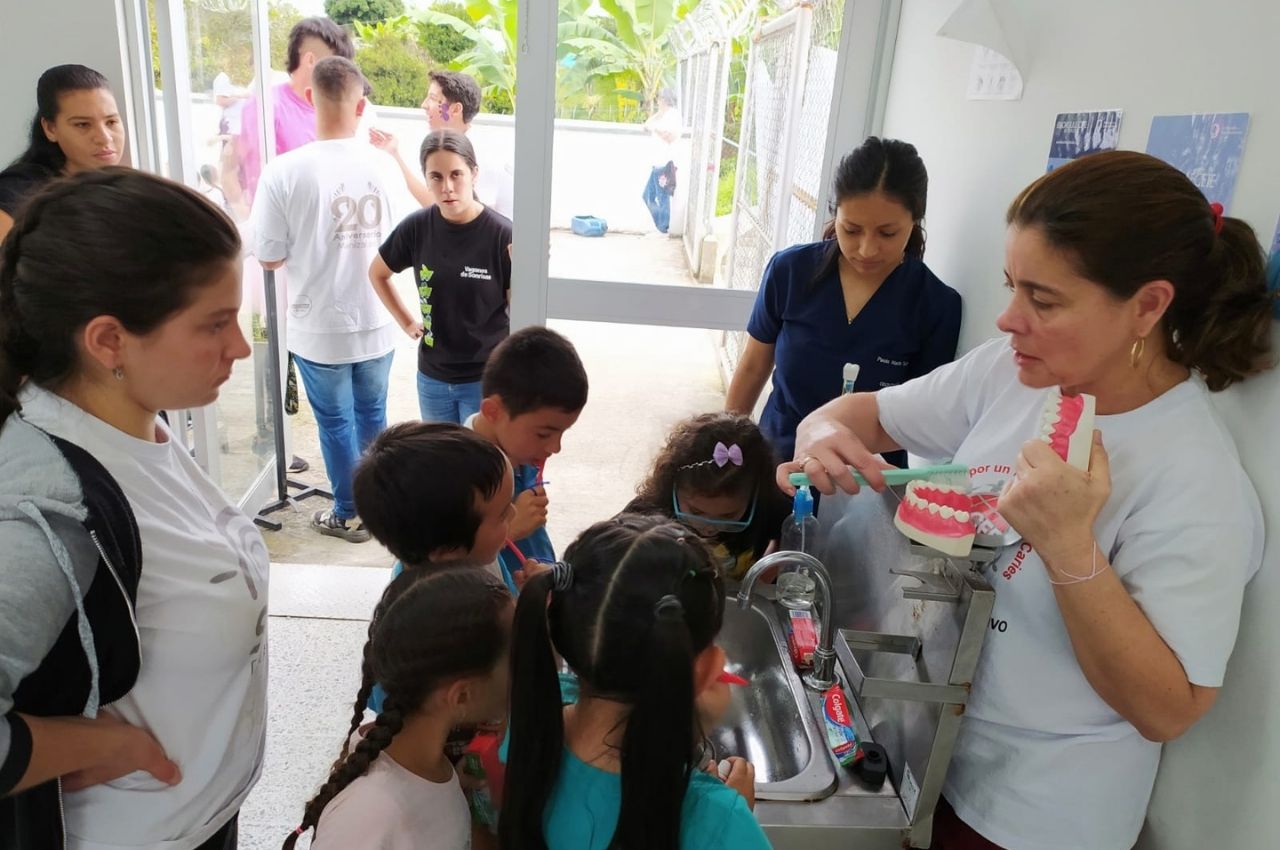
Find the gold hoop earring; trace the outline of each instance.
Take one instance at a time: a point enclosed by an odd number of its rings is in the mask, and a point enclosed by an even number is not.
[[[1145,338],[1140,337],[1132,344],[1130,352],[1130,364],[1132,368],[1137,369],[1145,350]]]

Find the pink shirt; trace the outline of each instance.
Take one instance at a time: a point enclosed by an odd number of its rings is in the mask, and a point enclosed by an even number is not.
[[[331,800],[322,813],[310,850],[469,850],[471,843],[471,816],[466,798],[456,774],[446,783],[435,783],[413,774],[384,752],[375,758],[365,775],[356,779]]]
[[[316,139],[316,120],[314,108],[303,98],[296,94],[289,83],[285,82],[273,87],[273,103],[276,155],[296,149]],[[245,190],[247,200],[251,203],[256,190],[262,167],[259,145],[259,112],[257,99],[252,96],[245,104],[241,134],[237,145],[240,161],[242,184]]]

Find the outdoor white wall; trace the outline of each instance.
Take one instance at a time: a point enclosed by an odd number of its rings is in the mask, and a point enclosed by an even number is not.
[[[1247,219],[1269,245],[1280,210],[1280,119],[1276,89],[1280,65],[1274,34],[1280,30],[1280,5],[1273,0],[1128,0],[1122,4],[1105,0],[992,0],[1010,39],[1023,45],[1025,92],[1020,102],[968,102],[965,89],[973,47],[935,36],[958,0],[904,0],[883,133],[918,146],[930,173],[927,259],[933,269],[964,296],[965,317],[961,340],[964,350],[996,334],[993,320],[1005,302],[1002,280],[1005,208],[1016,192],[1043,172],[1056,113],[1118,107],[1125,109],[1120,147],[1143,151],[1152,115],[1206,111],[1249,111],[1253,117],[1231,213]],[[1184,738],[1167,746],[1142,847],[1166,850],[1275,846],[1273,806],[1280,796],[1280,536],[1280,456],[1273,437],[1280,432],[1280,372],[1273,372],[1217,397],[1263,502],[1270,532],[1263,570],[1249,587],[1242,628],[1225,687],[1213,712]]]
[[[637,125],[558,119],[555,132],[552,179],[551,222],[554,228],[568,228],[573,215],[594,215],[606,219],[611,230],[647,232],[654,228],[640,194],[649,176],[649,135]],[[375,123],[386,125],[399,136],[406,158],[414,155],[428,129],[421,110],[381,107],[376,110]],[[510,116],[478,115],[470,131],[481,147],[492,146],[511,151],[514,147],[514,119]],[[688,171],[688,141],[686,136],[677,147],[678,189],[672,208],[671,233],[682,233]]]
[[[633,125],[580,121],[558,121],[556,127],[551,218],[553,228],[568,228],[573,215],[592,214],[607,219],[611,230],[649,232],[654,227],[640,196],[649,174],[647,136]],[[362,124],[387,129],[398,136],[403,157],[412,164],[427,130],[425,119],[419,110],[377,106]],[[508,116],[480,115],[470,131],[481,150],[496,148],[513,149],[513,120]],[[207,94],[194,94],[190,114],[195,139],[215,139],[220,111]],[[682,233],[686,193],[688,138],[678,146],[679,187],[673,203],[672,233]],[[201,145],[196,152],[196,165],[217,164],[217,145]],[[157,120],[164,121],[163,104],[157,99]]]
[[[56,2],[29,2],[25,0],[0,0],[0,80],[4,80],[0,103],[0,168],[25,150],[30,122],[36,110],[35,87],[40,74],[49,67],[66,63],[84,64],[97,70],[108,78],[129,126],[133,126],[130,113],[129,74],[120,13],[114,0],[60,0]],[[132,146],[134,138],[130,133],[126,161],[134,161]]]

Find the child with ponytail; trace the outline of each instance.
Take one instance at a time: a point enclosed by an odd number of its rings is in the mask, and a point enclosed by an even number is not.
[[[508,692],[507,663],[513,601],[503,582],[485,571],[467,567],[404,571],[386,590],[370,624],[361,689],[355,700],[350,738],[324,785],[307,805],[301,826],[284,841],[283,850],[292,850],[301,834],[316,830],[311,850],[345,850],[356,847],[383,850],[464,850],[471,846],[472,828],[468,805],[456,771],[444,751],[450,730],[459,725],[487,722],[505,717]],[[374,680],[381,683],[387,695],[372,727],[358,731]]]
[[[511,737],[499,834],[503,850],[700,850],[769,848],[769,844],[752,813],[754,772],[746,761],[736,758],[725,782],[701,769],[698,744],[728,704],[727,686],[718,681],[726,663],[724,653],[714,644],[723,616],[725,589],[703,543],[681,526],[661,518],[625,515],[589,528],[566,550],[566,561],[528,580],[518,601],[513,640]],[[563,707],[557,674],[556,652],[580,679],[578,703]]]

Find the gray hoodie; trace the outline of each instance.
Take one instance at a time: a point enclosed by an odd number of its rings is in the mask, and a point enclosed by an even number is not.
[[[90,694],[82,710],[86,716],[96,716],[99,700],[97,658],[93,637],[82,601],[97,568],[100,554],[83,523],[88,515],[81,483],[64,455],[47,434],[13,414],[0,426],[0,589],[0,716],[13,708],[13,696],[20,682],[41,664],[74,614],[78,614],[78,631],[91,673]],[[4,764],[10,755],[11,731],[9,720],[0,717],[0,764]]]

